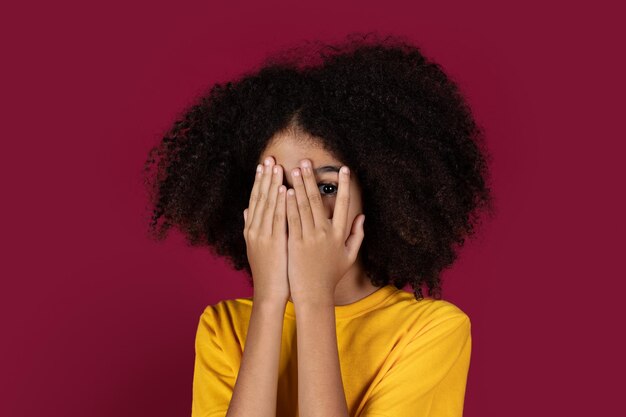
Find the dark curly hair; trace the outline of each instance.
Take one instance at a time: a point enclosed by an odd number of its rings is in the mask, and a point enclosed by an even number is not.
[[[438,64],[424,57],[419,48],[398,36],[383,37],[370,31],[366,35],[352,34],[338,44],[306,43],[269,56],[253,71],[245,73],[236,80],[214,84],[180,115],[158,144],[151,149],[144,167],[145,183],[150,195],[150,237],[162,240],[174,224],[192,246],[207,246],[212,253],[226,257],[237,271],[245,269],[251,287],[253,282],[243,237],[244,219],[242,213],[247,206],[258,159],[271,138],[277,133],[293,128],[306,132],[345,165],[349,165],[363,188],[363,210],[368,219],[360,254],[367,274],[373,285],[382,286],[391,283],[400,289],[409,283],[417,300],[422,299],[422,284],[427,284],[429,297],[442,299],[441,271],[453,263],[466,238],[474,233],[479,220],[479,208],[494,213],[488,173],[489,156],[485,148],[483,129],[478,126],[457,86]]]

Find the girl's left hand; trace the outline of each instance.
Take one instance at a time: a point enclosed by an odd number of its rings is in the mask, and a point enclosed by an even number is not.
[[[350,226],[350,234],[346,241],[346,237],[350,197],[350,175],[347,167],[340,168],[337,194],[332,219],[327,219],[315,176],[312,172],[310,160],[301,161],[300,167],[292,170],[293,189],[289,189],[287,195],[288,244],[288,274],[291,296],[294,303],[305,300],[334,299],[335,288],[342,277],[356,260],[364,235],[363,223],[365,214],[357,215]]]

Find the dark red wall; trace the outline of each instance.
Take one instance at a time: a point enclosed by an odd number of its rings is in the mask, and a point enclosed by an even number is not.
[[[493,171],[498,217],[465,247],[457,264],[445,274],[445,296],[465,310],[472,319],[473,351],[466,400],[466,417],[614,415],[621,396],[619,355],[624,314],[624,222],[617,216],[624,213],[624,33],[618,33],[624,13],[606,2],[400,2],[391,0],[377,3],[322,1],[306,4],[294,2],[147,2],[28,2],[2,7],[2,158],[2,262],[0,370],[0,416],[100,417],[119,416],[186,416],[190,415],[195,330],[202,308],[221,299],[252,295],[243,277],[201,249],[189,249],[177,233],[160,245],[146,238],[145,197],[139,176],[148,151],[185,105],[211,83],[233,77],[255,65],[268,53],[307,39],[335,40],[350,32],[374,30],[409,36],[458,81],[485,129],[494,158]]]

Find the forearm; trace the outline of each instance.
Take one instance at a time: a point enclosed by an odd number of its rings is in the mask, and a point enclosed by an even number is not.
[[[278,373],[285,305],[280,303],[259,300],[254,301],[241,363],[228,411],[226,417],[256,416],[263,417],[276,417],[276,412]]]
[[[322,301],[295,303],[297,328],[298,386],[299,416],[304,417],[313,417],[317,416],[332,417],[348,417],[348,409],[341,374],[337,342],[334,306],[334,300],[329,297]]]

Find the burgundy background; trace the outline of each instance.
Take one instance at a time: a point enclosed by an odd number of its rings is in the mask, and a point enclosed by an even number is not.
[[[2,37],[2,262],[0,372],[0,416],[186,416],[190,415],[195,331],[202,308],[221,299],[252,295],[242,276],[203,249],[190,249],[176,232],[161,245],[147,239],[146,199],[139,176],[148,151],[182,108],[211,83],[232,78],[256,64],[268,53],[307,39],[335,40],[350,32],[371,30],[408,36],[458,80],[486,131],[494,159],[493,170],[498,217],[464,248],[460,259],[445,275],[444,296],[471,315],[473,333],[473,353],[466,395],[465,416],[616,415],[623,391],[624,197],[624,88],[623,10],[606,2],[485,1],[463,2],[250,2],[232,1],[228,5],[205,2],[93,2],[63,1],[5,5],[0,13]]]

